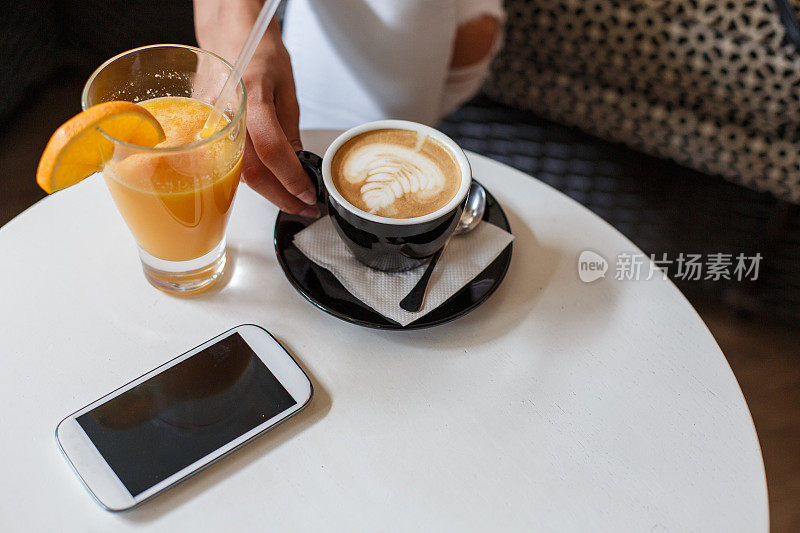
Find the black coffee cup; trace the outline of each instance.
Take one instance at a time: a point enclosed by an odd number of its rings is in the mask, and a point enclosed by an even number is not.
[[[383,271],[402,271],[417,267],[424,263],[446,243],[457,227],[464,207],[471,180],[471,170],[466,156],[456,143],[438,130],[412,122],[396,120],[384,120],[361,125],[347,131],[335,139],[326,151],[324,159],[308,151],[297,152],[297,156],[316,187],[319,208],[322,214],[330,216],[336,231],[358,260],[369,267]],[[393,218],[383,217],[361,210],[345,200],[333,184],[331,173],[331,160],[339,147],[354,136],[377,129],[398,129],[419,132],[434,138],[449,149],[458,163],[461,175],[461,183],[455,196],[443,207],[429,214],[411,218]]]

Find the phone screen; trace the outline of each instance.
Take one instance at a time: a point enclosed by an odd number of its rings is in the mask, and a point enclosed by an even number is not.
[[[78,417],[78,422],[105,460],[133,497],[139,494],[296,404],[295,400],[237,332],[227,337]]]

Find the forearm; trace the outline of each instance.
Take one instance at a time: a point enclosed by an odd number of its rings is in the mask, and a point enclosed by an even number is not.
[[[264,0],[194,0],[194,19],[196,36],[200,47],[218,54],[232,63],[236,60],[239,51],[244,43],[258,16]],[[273,19],[255,53],[254,57],[263,56],[269,56],[283,51],[280,28],[277,20]]]

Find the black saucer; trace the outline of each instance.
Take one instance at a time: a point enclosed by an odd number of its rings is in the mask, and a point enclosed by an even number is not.
[[[406,326],[402,326],[378,313],[347,291],[329,270],[317,265],[300,252],[293,244],[294,236],[314,221],[305,218],[280,212],[275,223],[274,244],[279,263],[290,283],[310,302],[327,313],[349,322],[370,328],[406,330],[425,328],[445,323],[464,315],[484,302],[497,288],[504,278],[510,264],[512,252],[512,242],[507,246],[494,261],[459,291],[435,309]],[[486,190],[487,203],[483,220],[491,223],[510,233],[511,229],[505,214],[494,197]]]

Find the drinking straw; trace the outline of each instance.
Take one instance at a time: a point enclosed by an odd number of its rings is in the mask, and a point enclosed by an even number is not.
[[[257,46],[264,34],[281,0],[267,0],[262,7],[255,23],[237,58],[232,71],[227,79],[201,132],[201,138],[205,138],[215,133],[223,111],[228,105],[252,57]]]

